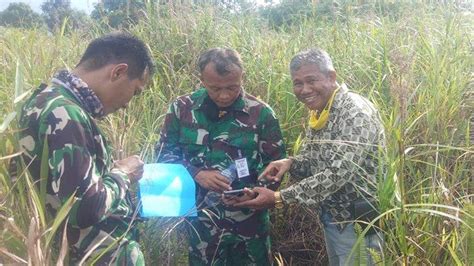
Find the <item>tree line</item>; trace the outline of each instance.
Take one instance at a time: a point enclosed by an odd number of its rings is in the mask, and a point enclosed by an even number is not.
[[[193,7],[210,5],[232,15],[244,12],[254,12],[267,22],[272,27],[282,27],[294,24],[298,24],[307,19],[318,15],[323,18],[336,19],[343,17],[349,13],[356,14],[371,14],[389,16],[399,18],[407,8],[412,9],[424,1],[412,1],[352,0],[265,0],[263,5],[258,5],[252,0],[137,0],[101,0],[95,4],[90,16],[83,11],[72,8],[70,0],[46,0],[41,6],[41,13],[36,13],[27,3],[11,3],[5,10],[0,12],[0,26],[22,28],[46,28],[53,33],[65,25],[67,30],[87,29],[93,23],[116,29],[129,27],[135,24],[141,19],[147,16],[147,9],[161,7],[174,9],[182,6]],[[428,4],[439,5],[453,5],[457,8],[468,9],[472,8],[472,4],[467,1],[454,0],[450,1],[442,0],[430,0]]]

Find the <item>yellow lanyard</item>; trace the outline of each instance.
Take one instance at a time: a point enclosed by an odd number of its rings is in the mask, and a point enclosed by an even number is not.
[[[333,93],[326,106],[320,114],[319,115],[317,110],[311,110],[310,112],[309,125],[312,129],[317,130],[319,130],[325,127],[329,118],[329,111],[331,107],[336,94],[339,89],[338,87]]]

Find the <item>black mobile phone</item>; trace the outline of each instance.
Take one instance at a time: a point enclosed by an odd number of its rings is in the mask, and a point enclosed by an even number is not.
[[[238,189],[234,190],[224,191],[223,193],[225,197],[230,197],[237,196],[239,197],[244,195],[244,189]]]

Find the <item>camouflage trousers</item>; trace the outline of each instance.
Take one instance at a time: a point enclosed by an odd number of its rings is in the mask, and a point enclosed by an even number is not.
[[[204,223],[195,218],[188,227],[189,239],[189,265],[195,266],[200,265],[234,265],[238,266],[247,265],[258,265],[260,266],[271,265],[270,240],[269,236],[254,238],[245,237],[227,232],[219,229],[213,226],[210,228]]]
[[[141,266],[145,265],[144,257],[137,242],[132,240],[133,241],[127,241],[111,251],[108,252],[99,258],[97,262],[94,263],[94,265],[106,265],[129,266]],[[101,254],[108,247],[99,247],[94,251],[90,257],[90,259],[86,260],[85,264],[88,265],[93,263],[93,258]],[[75,256],[72,254],[71,262],[74,265],[78,264],[82,259],[82,257]]]

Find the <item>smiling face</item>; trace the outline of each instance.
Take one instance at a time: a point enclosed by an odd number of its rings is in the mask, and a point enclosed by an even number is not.
[[[217,106],[221,108],[231,106],[241,93],[242,82],[243,72],[239,67],[235,66],[231,68],[229,73],[225,74],[222,76],[217,73],[215,65],[212,61],[205,68],[201,75],[201,81],[203,85],[206,89],[210,98]]]
[[[324,109],[334,91],[337,87],[336,80],[336,75],[335,71],[329,71],[327,75],[321,72],[316,64],[306,64],[291,73],[294,93],[298,100],[305,104],[310,110],[316,110],[320,112]]]

